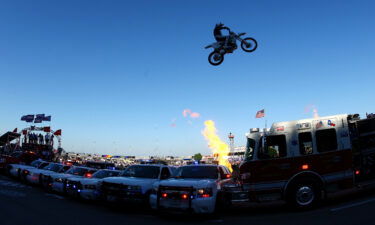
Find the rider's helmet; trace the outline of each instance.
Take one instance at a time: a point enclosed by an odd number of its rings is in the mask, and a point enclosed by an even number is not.
[[[223,27],[224,25],[224,24],[220,22],[221,23],[217,23],[216,26],[217,27]]]

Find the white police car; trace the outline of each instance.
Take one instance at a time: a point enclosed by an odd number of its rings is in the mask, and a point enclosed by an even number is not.
[[[91,177],[93,173],[97,171],[96,169],[86,167],[74,166],[69,169],[69,170],[62,174],[50,174],[49,176],[51,180],[50,186],[51,190],[60,193],[66,193],[66,182],[68,178],[75,177]]]
[[[23,175],[26,182],[33,184],[38,184],[42,185],[44,175],[45,176],[47,176],[56,173],[62,173],[68,170],[71,167],[58,163],[49,163],[49,164],[42,168],[29,168],[23,169]]]
[[[101,169],[92,174],[92,176],[86,177],[73,177],[67,178],[66,185],[66,189],[68,194],[72,196],[79,197],[89,200],[95,200],[99,199],[100,196],[99,187],[103,178],[110,177],[115,177],[119,175],[121,171],[117,170]]]
[[[7,170],[9,171],[7,171],[10,176],[21,179],[24,177],[22,172],[26,169],[37,168],[41,168],[49,164],[47,162],[39,159],[34,161],[29,165],[21,164],[12,164],[8,165]]]
[[[150,164],[144,164],[140,165],[133,165],[129,167],[118,177],[103,178],[101,186],[102,197],[106,200],[112,202],[123,201],[137,203],[144,203],[148,204],[149,200],[149,196],[152,190],[154,184],[159,182],[160,180],[167,179],[171,176],[172,172],[172,168],[168,166],[164,165]]]
[[[178,167],[172,178],[165,180],[154,186],[154,190],[150,197],[150,204],[153,209],[165,211],[175,211],[201,213],[214,213],[217,208],[228,202],[222,189],[225,184],[232,182],[231,177],[231,173],[227,167],[219,165],[206,165],[193,165]]]

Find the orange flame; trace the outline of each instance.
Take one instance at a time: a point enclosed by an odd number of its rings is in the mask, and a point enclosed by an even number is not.
[[[212,151],[212,152],[217,158],[219,162],[219,165],[223,165],[227,167],[232,171],[232,169],[231,165],[228,160],[227,157],[229,155],[230,149],[228,145],[220,139],[218,135],[217,134],[217,129],[216,129],[214,121],[210,120],[208,120],[204,122],[205,126],[205,128],[202,132],[202,134],[208,142],[208,146]]]

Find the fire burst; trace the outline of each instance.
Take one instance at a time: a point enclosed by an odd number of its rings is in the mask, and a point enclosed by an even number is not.
[[[227,167],[232,171],[232,169],[231,165],[227,159],[230,151],[229,146],[218,137],[217,132],[214,121],[210,120],[208,120],[204,122],[205,126],[205,128],[202,132],[202,134],[208,142],[208,146],[212,151],[215,156],[217,156],[218,161],[220,165],[223,165]]]

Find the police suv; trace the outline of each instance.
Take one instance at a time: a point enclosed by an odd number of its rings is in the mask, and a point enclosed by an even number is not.
[[[227,167],[219,165],[203,165],[192,165],[179,167],[175,172],[173,177],[154,185],[154,190],[150,197],[150,204],[153,209],[168,211],[175,211],[201,213],[214,213],[218,208],[226,205],[229,199],[222,190],[223,186],[228,183],[232,183],[230,170]]]
[[[148,204],[150,194],[154,184],[155,184],[170,177],[172,173],[172,167],[164,165],[150,164],[144,164],[140,165],[133,165],[129,167],[118,177],[110,177],[102,179],[101,187],[101,191],[102,197],[106,200],[110,202],[126,202],[141,203]]]

